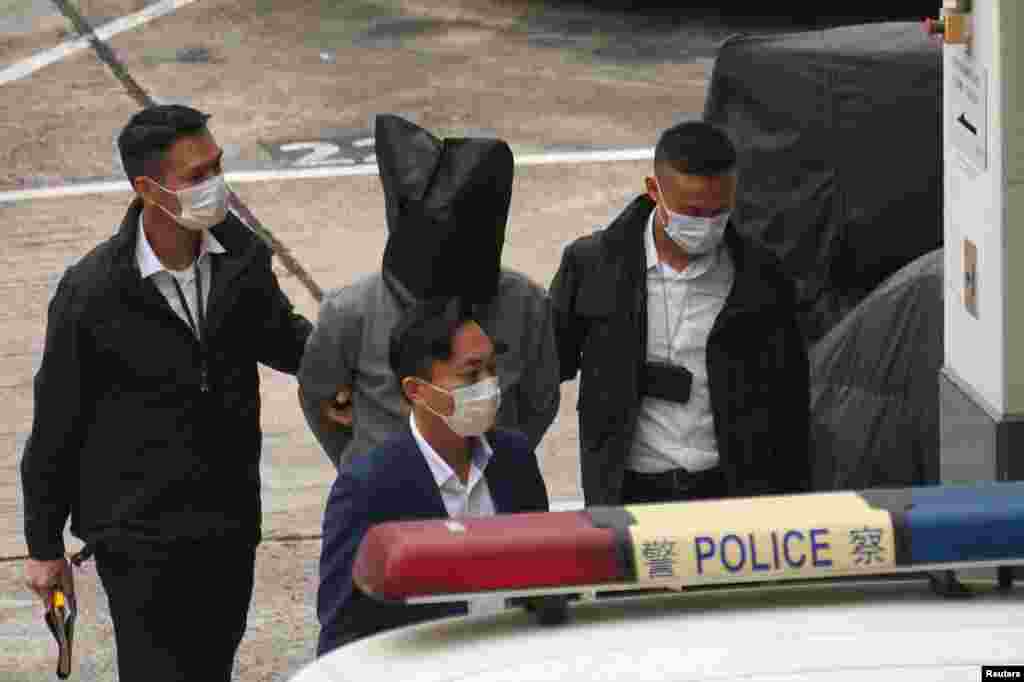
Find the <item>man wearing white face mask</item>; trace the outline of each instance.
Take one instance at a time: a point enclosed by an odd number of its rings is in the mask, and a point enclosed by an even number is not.
[[[549,502],[536,457],[523,433],[494,427],[502,395],[497,377],[497,356],[505,344],[492,342],[460,298],[429,300],[410,310],[391,333],[389,358],[403,396],[412,406],[406,428],[372,451],[355,454],[332,485],[324,517],[318,612],[321,627],[318,656],[344,644],[386,629],[448,615],[501,608],[503,604],[390,605],[368,597],[353,584],[352,568],[356,552],[369,527],[386,521],[483,516],[505,513],[549,510]],[[565,608],[564,601],[549,606]]]
[[[50,304],[42,363],[36,376],[33,426],[21,464],[29,586],[44,600],[58,585],[73,591],[71,568],[65,558],[64,525],[70,516],[70,532],[87,543],[75,564],[95,553],[97,570],[108,597],[115,631],[119,677],[123,680],[230,680],[253,589],[255,549],[260,540],[260,397],[257,362],[295,376],[313,325],[294,311],[271,268],[271,249],[228,210],[221,149],[206,126],[208,115],[177,105],[151,107],[133,116],[118,138],[124,169],[136,193],[118,232],[66,271]]]
[[[767,250],[740,236],[731,218],[736,199],[737,153],[725,132],[699,121],[680,124],[664,132],[656,145],[653,175],[645,178],[645,190],[608,227],[570,243],[550,287],[562,382],[581,376],[579,391],[580,454],[585,501],[588,506],[677,501],[807,491],[810,482],[809,441],[809,369],[805,343],[797,325],[794,286]]]

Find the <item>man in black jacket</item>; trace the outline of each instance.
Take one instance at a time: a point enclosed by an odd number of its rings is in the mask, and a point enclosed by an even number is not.
[[[183,106],[153,106],[134,115],[118,138],[124,169],[136,193],[119,231],[65,271],[49,308],[42,365],[36,375],[33,425],[21,465],[30,587],[44,600],[57,586],[74,590],[62,535],[69,515],[72,533],[86,542],[86,556],[95,550],[98,571],[111,605],[121,680],[230,680],[236,651],[244,632],[253,585],[254,553],[261,536],[259,459],[261,444],[258,362],[294,376],[313,325],[294,311],[271,268],[271,250],[227,209],[227,191],[221,167],[222,151],[207,128],[208,115]]]
[[[700,121],[680,124],[664,132],[655,149],[654,174],[645,179],[647,192],[634,199],[609,227],[576,240],[566,248],[550,288],[563,382],[581,374],[578,404],[582,478],[586,506],[610,505],[800,492],[809,490],[809,373],[807,352],[795,318],[795,289],[768,252],[740,237],[729,217],[735,204],[736,151],[725,133]]]

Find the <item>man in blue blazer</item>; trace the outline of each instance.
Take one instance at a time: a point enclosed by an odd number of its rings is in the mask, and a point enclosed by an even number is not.
[[[520,432],[493,428],[500,401],[496,357],[505,345],[492,343],[461,298],[433,300],[411,310],[390,335],[389,360],[404,397],[411,406],[408,425],[385,444],[372,451],[358,455],[342,467],[330,493],[325,511],[318,597],[318,616],[321,626],[317,655],[321,656],[338,646],[380,631],[430,619],[469,613],[467,602],[424,605],[389,604],[372,599],[353,584],[352,568],[357,550],[370,525],[390,521],[472,516],[549,510],[549,501],[536,456]],[[554,606],[564,610],[564,600]]]

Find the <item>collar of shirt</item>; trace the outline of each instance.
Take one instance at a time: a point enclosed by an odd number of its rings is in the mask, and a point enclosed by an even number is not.
[[[652,209],[648,219],[645,231],[645,244],[647,271],[658,268],[663,275],[682,279],[696,279],[710,270],[717,262],[719,249],[715,249],[709,253],[691,257],[687,266],[683,271],[679,272],[666,263],[661,263],[656,247],[654,235],[656,209]]]
[[[163,264],[156,255],[143,229],[143,216],[140,211],[136,255],[141,277],[145,279],[159,272],[164,271],[171,273]],[[209,230],[203,230],[199,257],[200,261],[206,254],[219,254],[227,252],[223,246]]]
[[[409,419],[413,436],[421,452],[425,458],[436,483],[440,489],[453,479],[458,483],[458,478],[450,466],[432,447],[423,437],[417,427],[414,414],[410,413]],[[482,474],[493,455],[493,450],[485,436],[481,436],[475,440],[471,458],[471,466],[468,487],[472,487]]]

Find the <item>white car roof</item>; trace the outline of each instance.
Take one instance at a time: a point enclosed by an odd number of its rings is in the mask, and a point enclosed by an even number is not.
[[[975,681],[981,679],[981,665],[1024,664],[1024,588],[1001,593],[986,583],[970,599],[950,599],[935,595],[923,579],[735,587],[585,601],[571,604],[569,623],[550,627],[539,625],[520,608],[493,615],[448,618],[389,631],[339,648],[297,672],[291,682],[535,682],[560,681],[686,682],[698,680],[743,680],[747,682],[862,682],[870,679],[906,682]]]

